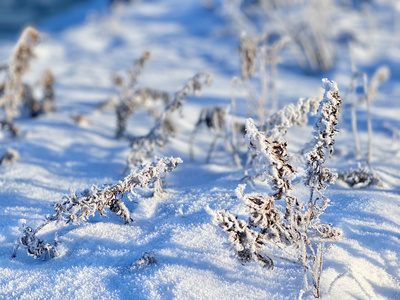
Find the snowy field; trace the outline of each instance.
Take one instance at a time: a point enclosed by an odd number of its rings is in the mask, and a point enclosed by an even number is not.
[[[13,121],[21,130],[21,136],[13,137],[5,130],[1,131],[0,156],[11,148],[19,151],[20,161],[0,167],[0,299],[314,299],[312,291],[305,291],[302,267],[275,259],[275,268],[270,270],[253,261],[243,264],[238,260],[225,232],[212,223],[211,210],[226,209],[245,221],[249,217],[246,207],[234,193],[246,171],[236,165],[231,152],[222,138],[218,140],[210,160],[206,163],[208,149],[216,133],[203,127],[199,129],[193,142],[194,160],[189,155],[190,137],[203,107],[219,106],[232,113],[232,94],[236,98],[235,119],[244,121],[247,117],[258,118],[247,97],[249,85],[254,93],[261,94],[260,80],[256,78],[233,87],[232,78],[241,76],[241,64],[238,49],[241,31],[262,31],[260,23],[240,19],[225,1],[149,0],[115,5],[109,9],[97,9],[104,1],[88,1],[97,11],[92,14],[86,5],[69,12],[69,17],[55,16],[37,25],[42,38],[35,49],[37,55],[23,81],[36,87],[44,70],[49,68],[55,76],[56,112],[31,118],[25,111]],[[327,166],[342,172],[367,166],[368,154],[370,167],[381,183],[354,189],[339,180],[323,192],[331,200],[320,220],[341,229],[342,235],[326,244],[320,285],[321,299],[400,299],[400,13],[397,1],[332,1],[330,21],[326,28],[334,37],[334,64],[328,71],[305,72],[299,66],[289,45],[280,50],[275,83],[279,109],[302,98],[321,95],[321,79],[326,78],[336,81],[343,101],[332,157],[327,160]],[[106,209],[107,218],[97,212],[81,225],[49,224],[38,232],[38,237],[53,245],[56,235],[58,256],[52,259],[32,258],[21,245],[13,259],[13,250],[21,234],[20,227],[23,222],[35,229],[54,211],[53,205],[75,190],[116,183],[128,174],[126,160],[130,152],[130,141],[115,138],[117,116],[114,109],[99,111],[98,106],[118,93],[111,79],[113,73],[127,71],[144,51],[151,51],[151,57],[138,78],[137,87],[150,87],[174,95],[195,73],[206,72],[212,74],[212,85],[203,87],[201,95],[188,97],[181,110],[172,115],[178,131],[164,148],[156,148],[154,155],[161,157],[179,157],[184,161],[164,177],[164,189],[168,192],[162,197],[151,197],[152,188],[136,188],[135,203],[123,198],[134,222],[128,224]],[[365,102],[355,106],[360,150],[356,154],[351,121],[351,103],[362,91],[362,80],[358,81],[355,96],[348,90],[353,76],[351,62],[370,79],[379,67],[386,66],[390,72],[389,78],[380,85],[370,106],[372,141],[369,149],[368,110]],[[307,199],[310,191],[302,185],[303,165],[300,150],[311,140],[315,117],[310,117],[307,126],[291,128],[285,138],[299,173],[292,186],[299,198]],[[127,133],[136,136],[147,134],[156,121],[141,108],[127,120]],[[19,36],[0,40],[0,63],[8,61]],[[249,183],[245,192],[269,192],[268,182],[256,181],[253,188]],[[237,135],[238,153],[244,166],[247,149],[242,135]],[[73,16],[82,14],[89,11],[84,21],[78,23]],[[351,58],[347,40],[352,40],[352,53]],[[86,122],[76,123],[78,115]],[[225,125],[230,129],[230,117]]]

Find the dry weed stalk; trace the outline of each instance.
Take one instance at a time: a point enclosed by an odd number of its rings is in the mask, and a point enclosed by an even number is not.
[[[290,46],[295,57],[300,67],[307,73],[318,73],[332,68],[335,58],[335,50],[332,37],[331,22],[333,18],[335,10],[335,2],[330,0],[322,1],[315,0],[305,1],[245,1],[241,0],[237,1],[230,1],[226,0],[222,2],[225,14],[232,20],[233,26],[238,27],[239,32],[244,30],[253,35],[258,35],[260,31],[266,28],[271,32],[274,32],[281,36],[289,36],[291,40]]]
[[[254,39],[244,33],[242,34],[239,46],[239,52],[241,60],[241,77],[244,82],[255,75],[257,63],[258,53],[259,51],[257,43]]]
[[[20,156],[18,151],[14,149],[8,148],[5,154],[1,157],[0,164],[3,165],[7,165],[12,164],[20,160]]]
[[[30,62],[35,57],[34,48],[39,40],[39,34],[37,30],[32,27],[27,27],[23,32],[14,48],[9,64],[8,73],[8,77],[5,83],[4,92],[0,100],[0,107],[4,107],[7,122],[11,122],[15,116],[19,115],[19,107],[24,89],[22,79],[25,73],[29,70]]]
[[[19,128],[15,125],[15,123],[11,121],[12,122],[4,121],[0,121],[0,128],[4,130],[6,130],[10,132],[12,137],[15,137],[20,136],[21,133]]]
[[[351,104],[351,119],[352,129],[355,147],[355,154],[358,158],[361,156],[360,145],[358,134],[356,109],[359,104],[364,102],[366,103],[367,115],[368,141],[367,154],[366,161],[371,173],[374,173],[371,166],[372,154],[372,143],[373,135],[371,113],[371,103],[376,98],[378,87],[390,77],[390,69],[386,66],[380,66],[375,72],[368,85],[368,77],[366,73],[358,71],[352,60],[351,68],[352,70],[352,78],[347,93],[353,97]],[[363,95],[359,98],[356,97],[357,84],[360,78],[362,82]]]
[[[48,69],[46,69],[43,74],[42,77],[41,84],[43,92],[43,97],[42,106],[41,110],[45,113],[49,113],[57,111],[56,110],[55,96],[54,87],[55,78],[53,73]]]
[[[167,158],[158,159],[151,163],[135,168],[127,177],[115,184],[99,186],[93,186],[80,192],[71,191],[70,195],[64,196],[63,200],[54,205],[54,213],[50,216],[35,230],[30,227],[23,226],[21,235],[15,247],[13,256],[14,258],[20,245],[28,249],[28,254],[36,258],[48,253],[52,257],[52,253],[57,254],[55,247],[45,243],[36,236],[36,235],[42,228],[51,223],[59,223],[80,225],[80,223],[84,222],[97,211],[103,216],[107,216],[104,213],[106,207],[125,221],[125,224],[133,222],[130,213],[122,200],[126,194],[130,201],[134,201],[132,197],[136,196],[134,189],[138,187],[145,187],[154,184],[154,195],[159,197],[163,194],[161,179],[163,175],[172,171],[183,161],[179,158],[175,158],[171,157]]]
[[[230,241],[234,244],[239,261],[245,262],[254,260],[269,268],[274,268],[273,259],[278,259],[295,264],[303,268],[304,272],[304,283],[306,291],[313,288],[315,297],[320,297],[320,280],[322,269],[324,246],[325,242],[337,238],[342,232],[328,224],[320,223],[320,217],[328,206],[329,199],[322,195],[321,191],[336,177],[324,166],[325,160],[325,150],[331,153],[336,131],[337,118],[341,101],[339,97],[336,83],[323,79],[323,86],[326,92],[318,110],[318,119],[315,125],[315,146],[306,156],[307,160],[307,172],[304,182],[312,191],[311,198],[307,201],[298,198],[292,194],[292,180],[295,174],[293,168],[289,163],[289,156],[286,150],[286,143],[273,141],[267,138],[266,134],[258,130],[251,119],[246,120],[246,134],[245,139],[250,151],[260,157],[260,162],[270,183],[271,191],[270,195],[262,195],[258,193],[244,194],[245,185],[240,185],[236,190],[236,194],[244,203],[248,209],[250,217],[248,222],[240,220],[225,210],[213,212],[215,224],[228,233]],[[277,201],[284,201],[282,206],[276,205]],[[318,197],[313,197],[314,193],[318,193]]]
[[[198,131],[203,125],[209,130],[215,132],[215,135],[210,145],[205,163],[209,163],[216,144],[218,140],[223,137],[229,147],[236,165],[240,168],[241,166],[240,158],[234,145],[231,139],[227,128],[225,119],[226,109],[219,107],[206,107],[201,110],[197,123],[196,123],[191,135],[189,145],[189,151],[191,160],[194,160],[194,156],[193,145],[195,137]]]
[[[134,166],[143,162],[152,156],[156,147],[163,147],[168,141],[171,134],[168,132],[170,127],[166,121],[170,118],[171,114],[180,109],[183,105],[189,95],[199,95],[201,92],[204,84],[211,85],[211,75],[207,73],[199,73],[187,81],[185,85],[175,95],[174,100],[167,104],[155,124],[147,135],[138,137],[129,137],[131,144],[131,150],[127,159],[128,166]]]
[[[128,100],[132,99],[135,92],[138,79],[139,75],[142,73],[145,66],[151,57],[151,52],[146,50],[141,55],[128,70],[124,73],[117,72],[113,74],[111,78],[112,82],[118,91],[117,95],[113,95],[107,100],[100,104],[96,110],[98,112],[114,109],[121,103]]]
[[[143,107],[146,107],[150,114],[157,118],[159,117],[159,113],[155,108],[155,104],[158,102],[162,103],[164,106],[172,101],[172,97],[166,92],[156,90],[148,88],[144,88],[142,89],[138,89],[128,98],[122,100],[119,105],[116,106],[117,122],[117,129],[116,136],[119,138],[126,137],[126,132],[127,122],[129,118],[134,112]]]
[[[43,74],[40,84],[42,89],[42,100],[38,101],[35,97],[33,91],[33,87],[27,84],[23,84],[23,93],[21,97],[23,101],[24,107],[28,109],[32,117],[36,117],[42,114],[53,113],[56,109],[54,86],[55,78],[52,72],[48,69],[46,69]]]
[[[360,164],[359,164],[357,169],[351,169],[347,171],[342,172],[338,174],[338,179],[345,183],[348,187],[355,188],[363,188],[372,186],[373,187],[383,188],[384,186],[383,182],[380,179],[375,173],[374,171],[367,167],[362,168]]]

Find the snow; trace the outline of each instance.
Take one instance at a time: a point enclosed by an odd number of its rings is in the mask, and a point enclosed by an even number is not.
[[[105,5],[103,0],[93,0],[62,16],[45,20],[37,29],[43,32],[41,43],[36,47],[37,57],[24,81],[35,84],[47,67],[55,74],[57,112],[33,119],[23,115],[15,119],[23,134],[13,139],[4,131],[0,131],[0,152],[1,156],[10,148],[19,151],[20,160],[13,164],[0,166],[0,299],[313,299],[312,293],[304,291],[301,268],[281,261],[275,261],[275,270],[269,270],[253,262],[242,265],[237,259],[225,233],[213,224],[209,211],[225,209],[245,220],[248,212],[234,193],[245,173],[237,167],[222,138],[217,143],[209,165],[205,161],[214,132],[201,127],[194,143],[195,161],[189,159],[189,139],[202,107],[219,106],[226,108],[231,104],[232,77],[240,75],[239,38],[223,16],[218,1],[151,0],[116,4],[109,12],[98,8]],[[389,67],[392,76],[378,90],[376,98],[371,104],[373,135],[372,167],[386,188],[371,187],[352,189],[339,183],[329,186],[323,194],[331,200],[321,220],[341,229],[344,233],[337,241],[326,244],[321,282],[321,299],[400,299],[400,144],[392,138],[393,133],[387,126],[400,130],[399,80],[400,38],[395,18],[390,10],[396,1],[373,1],[367,13],[377,25],[364,26],[366,21],[355,10],[349,9],[337,15],[335,31],[344,28],[359,34],[359,43],[351,48],[358,70],[366,72],[370,78],[383,63]],[[139,189],[137,203],[125,201],[134,222],[126,225],[115,214],[107,213],[108,219],[97,214],[81,225],[49,225],[39,232],[38,237],[53,244],[57,232],[59,257],[45,261],[28,256],[25,249],[19,248],[16,258],[12,258],[13,249],[20,234],[19,227],[21,220],[35,229],[53,212],[53,204],[69,194],[69,189],[80,190],[96,185],[115,183],[124,178],[129,141],[115,139],[116,117],[113,111],[95,112],[97,106],[116,93],[110,79],[114,72],[127,70],[145,49],[151,51],[151,59],[139,78],[139,86],[165,90],[172,94],[180,89],[189,78],[202,71],[213,74],[213,85],[204,88],[201,96],[188,98],[183,108],[182,117],[176,115],[179,132],[164,149],[159,149],[156,155],[182,157],[183,163],[165,177],[165,189],[169,194],[162,199],[152,198],[150,189]],[[283,51],[281,61],[278,65],[278,87],[279,109],[288,103],[296,104],[299,97],[312,97],[319,93],[321,79],[326,77],[337,82],[343,102],[332,158],[327,160],[328,167],[343,171],[356,168],[359,161],[355,154],[348,100],[344,98],[352,76],[348,46],[338,45],[339,52],[333,70],[317,75],[304,74],[293,62],[289,51]],[[288,150],[293,155],[312,139],[312,123],[316,120],[311,117],[308,126],[291,128],[287,134]],[[143,110],[128,121],[128,132],[137,135],[147,134],[153,123]],[[368,139],[366,107],[361,105],[357,109],[361,156],[366,159]],[[243,119],[248,116],[245,87],[241,86],[236,95],[238,118]],[[0,38],[0,62],[7,62],[17,37],[13,40]],[[308,190],[298,181],[293,184],[299,198],[308,199]],[[71,117],[75,112],[88,117],[88,125],[77,126]],[[137,268],[133,266],[148,252],[156,261]],[[86,13],[91,6],[97,13],[89,13],[84,21],[78,22],[76,17]],[[259,193],[268,190],[266,184],[259,183],[253,189]],[[202,4],[208,2],[216,3],[216,9],[206,9]]]

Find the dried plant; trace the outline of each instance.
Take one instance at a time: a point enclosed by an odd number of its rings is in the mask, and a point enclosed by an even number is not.
[[[219,138],[224,138],[226,142],[229,146],[233,156],[235,162],[238,167],[241,167],[240,159],[236,149],[233,144],[230,138],[225,119],[226,109],[219,107],[206,107],[201,110],[198,120],[193,130],[190,138],[189,149],[190,156],[193,161],[194,157],[193,145],[196,135],[198,131],[203,125],[209,130],[215,131],[215,135],[210,145],[207,156],[206,161],[208,164],[211,159],[212,153]]]
[[[334,182],[337,176],[329,169],[324,166],[326,158],[325,150],[328,150],[329,156],[332,154],[334,141],[333,137],[337,134],[337,129],[334,128],[337,125],[341,102],[337,85],[336,83],[323,78],[323,87],[325,91],[323,99],[318,110],[318,118],[314,126],[314,145],[312,150],[305,154],[306,162],[306,171],[307,173],[305,179],[306,185],[310,187],[312,191],[320,191],[325,189],[327,185],[327,182]]]
[[[2,157],[0,161],[0,164],[3,165],[7,165],[12,164],[20,160],[20,156],[18,151],[14,149],[9,148],[6,152]]]
[[[151,253],[147,253],[147,252],[143,254],[141,258],[134,263],[129,269],[131,271],[133,271],[144,268],[157,263],[157,261],[153,254]]]
[[[17,127],[13,121],[0,121],[0,125],[1,129],[5,130],[10,132],[12,137],[15,137],[20,136],[21,133],[19,128]]]
[[[132,219],[129,211],[122,200],[126,194],[132,202],[135,195],[134,189],[138,187],[144,187],[153,184],[155,196],[159,197],[164,193],[161,182],[163,174],[173,171],[182,160],[178,158],[171,157],[159,159],[151,163],[135,168],[127,177],[115,184],[98,186],[93,186],[80,192],[72,191],[59,202],[54,205],[54,213],[50,216],[35,230],[29,227],[23,227],[21,238],[18,241],[14,251],[14,256],[19,246],[21,245],[28,249],[28,253],[37,258],[53,249],[55,247],[41,241],[36,235],[42,228],[51,223],[59,223],[80,225],[80,223],[84,222],[97,211],[103,216],[105,216],[105,208],[108,207],[112,213],[116,214],[127,223],[131,223]],[[58,253],[55,249],[54,254]]]
[[[232,25],[236,28],[239,33],[245,31],[254,36],[258,35],[262,32],[272,32],[282,37],[287,35],[291,41],[290,46],[293,54],[301,68],[308,73],[318,73],[328,70],[333,67],[335,59],[335,49],[333,41],[333,31],[330,29],[335,12],[335,2],[330,0],[324,1],[313,0],[307,1],[230,1],[226,0],[222,2],[224,14],[231,19]]]
[[[311,199],[298,199],[292,192],[292,180],[295,174],[293,167],[289,164],[289,155],[286,149],[286,142],[279,142],[268,139],[265,133],[258,131],[252,119],[246,120],[246,134],[245,139],[250,151],[257,155],[270,185],[271,191],[268,195],[262,195],[258,193],[244,194],[245,185],[240,185],[236,190],[236,195],[244,202],[249,212],[249,222],[238,220],[235,216],[224,210],[212,213],[214,217],[214,223],[220,227],[229,234],[229,238],[235,247],[238,258],[241,262],[256,261],[269,268],[274,268],[273,260],[278,259],[295,264],[303,268],[305,290],[313,288],[315,297],[320,297],[320,279],[321,275],[325,242],[337,238],[342,232],[328,224],[321,223],[320,217],[328,206],[329,200],[320,192],[327,187],[327,181],[332,182],[336,177],[331,171],[324,166],[325,160],[325,151],[331,152],[334,141],[333,137],[336,133],[337,118],[341,102],[336,83],[323,79],[323,86],[325,90],[323,99],[318,110],[318,118],[316,122],[314,134],[315,138],[314,148],[306,155],[307,161],[304,182],[311,190]],[[275,204],[283,200],[283,206]]]
[[[24,91],[22,79],[25,73],[29,70],[30,62],[35,56],[34,49],[39,40],[39,34],[37,30],[32,27],[27,27],[23,32],[14,48],[9,62],[8,77],[5,83],[4,92],[0,100],[0,107],[3,107],[6,115],[6,121],[11,122],[19,113],[19,105]]]
[[[155,124],[147,135],[138,137],[129,137],[131,144],[131,150],[127,158],[128,166],[134,166],[144,162],[144,160],[151,157],[156,147],[163,147],[168,141],[170,135],[168,133],[165,120],[169,118],[171,114],[181,108],[189,95],[198,95],[200,94],[204,84],[210,85],[211,81],[211,75],[206,73],[199,73],[187,81],[185,85],[175,95],[174,100],[167,104]]]
[[[377,95],[377,91],[381,84],[388,80],[390,77],[390,69],[386,66],[380,66],[375,72],[372,77],[368,86],[368,90],[366,91],[368,94],[368,99],[371,101],[375,100]]]
[[[300,98],[296,105],[290,104],[287,105],[267,118],[263,126],[266,132],[268,137],[273,140],[279,140],[284,138],[290,128],[294,126],[305,126],[308,122],[308,115],[315,115],[321,101],[321,97],[307,98],[309,99]]]
[[[44,259],[53,258],[59,255],[58,251],[54,246],[49,243],[46,243],[42,240],[37,237],[36,234],[38,230],[34,230],[30,227],[25,225],[25,219],[21,224],[21,233],[16,245],[14,249],[12,257],[16,257],[17,250],[21,246],[27,250],[28,255],[29,255],[36,259],[42,257]]]
[[[349,94],[353,97],[351,104],[351,119],[352,129],[355,147],[355,153],[358,158],[360,157],[360,144],[358,135],[356,110],[358,105],[365,102],[367,109],[367,118],[368,138],[367,158],[367,163],[371,169],[370,163],[372,158],[372,137],[373,133],[372,131],[371,108],[371,103],[376,97],[379,86],[390,77],[390,69],[386,66],[380,66],[375,72],[369,84],[368,83],[368,77],[366,73],[358,71],[355,64],[351,58],[352,77],[346,95]],[[357,99],[356,92],[358,82],[361,78],[363,95]]]
[[[316,97],[306,99],[300,98],[296,105],[290,104],[287,105],[267,118],[262,128],[268,138],[273,141],[282,141],[285,137],[289,129],[294,126],[305,126],[308,122],[308,114],[315,115],[317,112],[319,105],[323,98],[318,96]],[[259,167],[264,165],[260,160],[260,156],[253,155],[250,151],[247,156],[247,159],[245,171],[245,176],[242,180],[249,180],[253,183],[256,178],[260,179],[264,179],[263,174],[264,170]]]
[[[23,105],[29,112],[32,117],[36,117],[37,116],[41,113],[41,103],[37,100],[35,96],[34,97],[33,89],[30,85],[26,84],[23,84],[23,92],[21,96],[21,100],[23,101]]]
[[[142,108],[147,109],[148,113],[156,118],[160,117],[160,113],[156,108],[156,106],[164,106],[172,101],[172,97],[166,92],[148,88],[137,88],[138,77],[142,72],[145,66],[150,59],[150,51],[144,51],[139,59],[134,62],[133,66],[124,73],[115,73],[112,78],[114,84],[118,91],[118,94],[113,96],[98,107],[96,111],[102,111],[108,109],[115,109],[117,119],[116,138],[129,138],[127,132],[127,123],[129,118],[137,111]]]
[[[43,113],[50,113],[56,111],[55,93],[53,87],[55,80],[54,74],[48,69],[46,69],[43,74],[42,77],[41,84],[43,92],[42,108],[41,109]]]
[[[155,108],[155,103],[160,103],[164,106],[172,101],[172,97],[166,92],[161,91],[148,88],[144,88],[142,89],[138,89],[128,98],[122,100],[116,107],[117,123],[117,127],[116,136],[119,138],[126,136],[127,122],[134,112],[138,110],[143,107],[147,109],[151,115],[157,118],[161,115]]]
[[[105,110],[111,109],[115,109],[121,102],[128,101],[133,98],[133,94],[135,93],[138,79],[139,75],[142,73],[145,66],[150,59],[151,55],[151,52],[146,50],[141,55],[128,70],[124,73],[118,72],[113,74],[111,80],[114,85],[118,91],[118,94],[112,96],[107,100],[100,104],[96,110],[98,112]]]
[[[127,72],[126,76],[117,73],[113,75],[113,81],[116,87],[120,89],[130,89],[132,90],[137,83],[139,75],[141,74],[146,64],[147,64],[151,57],[151,52],[146,50],[141,55],[134,63],[133,66],[128,69]]]
[[[257,63],[257,59],[259,50],[258,48],[257,41],[244,33],[242,34],[239,46],[239,52],[241,60],[241,77],[243,81],[247,81],[249,78],[254,76],[255,74]]]
[[[357,169],[351,169],[347,171],[341,172],[338,175],[338,180],[344,182],[348,187],[355,188],[375,187],[382,188],[384,187],[383,183],[375,173],[375,172],[367,167],[362,168],[360,164],[359,164]]]

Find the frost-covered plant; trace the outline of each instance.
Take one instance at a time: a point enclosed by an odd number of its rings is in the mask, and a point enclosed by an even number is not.
[[[122,200],[126,194],[132,202],[135,195],[134,189],[138,187],[144,187],[154,184],[154,196],[159,197],[164,193],[161,182],[163,174],[173,171],[182,160],[178,158],[169,157],[171,158],[163,158],[136,168],[126,177],[117,183],[108,185],[97,186],[93,186],[80,192],[73,191],[68,195],[63,197],[62,201],[54,204],[54,213],[50,216],[35,230],[29,227],[24,227],[21,236],[28,237],[23,239],[19,239],[13,255],[21,244],[28,249],[36,249],[34,257],[37,258],[44,254],[50,246],[39,239],[36,235],[42,228],[50,223],[59,223],[79,225],[84,222],[97,211],[103,216],[105,216],[105,209],[108,207],[112,213],[116,214],[127,223],[132,223],[131,213]]]
[[[288,104],[267,118],[263,126],[266,132],[268,137],[273,140],[280,140],[284,138],[290,128],[294,126],[303,126],[307,124],[308,120],[308,114],[315,115],[321,101],[320,97],[307,98],[309,99],[300,98],[296,105],[292,104]]]
[[[147,108],[150,114],[158,118],[159,114],[155,108],[155,104],[158,102],[162,103],[164,106],[172,101],[172,97],[166,92],[148,88],[136,89],[130,97],[124,99],[116,106],[117,124],[117,128],[116,135],[118,138],[126,136],[126,132],[127,122],[129,118],[134,112],[143,107]]]
[[[109,207],[112,212],[118,215],[127,223],[131,223],[130,212],[122,201],[125,194],[129,195],[134,194],[133,188],[144,187],[153,184],[158,187],[155,190],[155,196],[161,196],[161,177],[163,173],[170,172],[176,168],[178,164],[183,161],[179,158],[172,158],[163,158],[136,168],[127,177],[115,184],[102,186],[93,186],[80,192],[71,191],[70,195],[65,196],[63,200],[55,205],[55,214],[49,219],[52,221],[65,221],[66,224],[71,223],[78,225],[86,220],[97,211],[104,216],[105,207]]]
[[[39,34],[37,30],[32,27],[27,27],[22,33],[17,43],[14,48],[9,62],[8,73],[8,77],[5,82],[4,92],[0,99],[0,107],[4,108],[7,122],[11,122],[15,116],[19,115],[19,106],[24,91],[22,79],[25,74],[29,69],[31,60],[35,57],[34,48],[39,40]]]
[[[36,234],[38,230],[35,230],[28,226],[26,226],[24,220],[21,224],[21,233],[13,252],[13,257],[16,257],[17,249],[21,246],[27,250],[28,255],[29,255],[36,259],[43,256],[44,259],[49,258],[53,258],[59,255],[58,251],[54,246],[49,243],[45,243],[45,241],[37,237]]]
[[[252,152],[260,157],[259,163],[263,168],[267,180],[272,183],[272,186],[276,193],[274,197],[282,198],[283,195],[285,195],[287,190],[292,188],[290,181],[287,177],[294,174],[294,170],[288,163],[289,155],[286,150],[287,143],[285,142],[270,141],[263,132],[258,131],[252,119],[248,119],[246,122],[246,131],[245,140],[251,152]]]
[[[54,87],[55,77],[53,73],[48,69],[46,69],[42,75],[41,84],[43,92],[43,99],[41,105],[41,109],[43,113],[50,113],[56,111],[56,107],[55,96]]]
[[[327,185],[327,182],[334,182],[337,176],[331,170],[324,166],[326,158],[325,153],[327,149],[329,157],[333,151],[334,137],[338,131],[335,127],[337,124],[340,110],[341,100],[339,94],[338,88],[336,83],[327,79],[323,79],[323,87],[325,91],[322,101],[318,110],[318,118],[314,126],[314,145],[312,150],[305,154],[306,162],[306,174],[305,179],[306,185],[310,187],[314,191],[320,191],[325,189]]]
[[[10,132],[13,138],[14,137],[18,136],[21,134],[20,130],[15,124],[13,121],[8,121],[2,120],[4,121],[0,121],[0,128],[2,129]]]
[[[189,151],[191,159],[194,160],[194,156],[193,145],[196,135],[198,131],[203,125],[209,130],[215,131],[215,136],[210,145],[207,156],[206,161],[208,164],[211,159],[212,153],[219,138],[224,138],[227,143],[231,149],[234,160],[237,166],[241,167],[240,159],[236,149],[233,144],[230,138],[228,130],[226,126],[226,122],[225,117],[226,113],[226,109],[219,107],[204,107],[201,111],[198,119],[193,130],[190,138]]]
[[[0,163],[2,165],[12,164],[18,161],[20,158],[19,152],[17,150],[9,148],[6,152],[1,158]]]
[[[222,4],[224,14],[229,18],[233,26],[238,32],[245,31],[252,35],[258,35],[262,32],[272,32],[282,37],[289,36],[291,41],[290,46],[295,57],[300,67],[306,72],[318,73],[332,68],[335,60],[335,50],[333,36],[337,31],[331,28],[336,6],[334,1],[330,0],[324,1],[313,0],[303,1],[292,0],[288,1],[262,1],[224,0]]]
[[[244,33],[242,34],[239,46],[239,52],[241,60],[241,77],[243,81],[247,81],[249,78],[254,76],[256,71],[258,54],[259,50],[258,48],[257,41]]]
[[[140,259],[135,262],[129,269],[131,271],[132,271],[144,268],[148,266],[153,265],[157,263],[157,261],[153,254],[151,253],[147,253],[147,252],[143,254]]]
[[[138,77],[142,73],[145,66],[150,59],[151,56],[150,51],[144,51],[139,59],[134,62],[133,66],[128,69],[125,73],[118,73],[114,74],[112,79],[114,84],[118,91],[118,93],[100,105],[97,109],[97,111],[102,111],[108,109],[115,109],[117,119],[116,138],[127,138],[127,123],[129,118],[137,111],[142,108],[147,109],[148,113],[158,119],[160,112],[155,108],[157,105],[163,107],[168,103],[172,101],[172,97],[166,92],[150,88],[137,88]]]
[[[316,97],[306,99],[300,98],[297,104],[288,104],[278,111],[268,117],[262,127],[269,139],[273,141],[282,141],[285,137],[289,129],[294,126],[303,126],[308,123],[308,114],[315,115],[322,99],[323,98],[318,96]],[[248,154],[244,179],[253,182],[256,178],[261,179],[265,179],[262,175],[264,171],[259,167],[264,165],[260,161],[260,156],[253,155],[250,151]]]
[[[330,28],[335,9],[334,1],[325,1],[311,0],[309,1],[288,1],[279,5],[274,6],[270,1],[261,1],[259,12],[268,17],[268,23],[264,26],[272,26],[279,34],[290,37],[291,41],[290,45],[300,67],[306,72],[316,73],[330,69],[333,65],[335,60],[335,50],[333,42],[332,31]]]
[[[263,253],[262,235],[251,228],[247,222],[239,219],[224,209],[213,213],[214,215],[214,223],[220,227],[229,234],[229,240],[234,246],[239,260],[243,263],[254,261],[258,262],[271,269],[273,268],[273,260],[267,255]]]
[[[229,234],[230,241],[234,244],[238,258],[243,262],[254,260],[269,268],[273,268],[273,259],[278,259],[298,265],[304,269],[304,283],[306,291],[313,287],[315,297],[320,297],[320,280],[322,269],[324,246],[325,242],[337,238],[342,232],[328,224],[321,223],[320,217],[328,206],[329,200],[320,192],[327,187],[327,181],[332,182],[336,177],[331,171],[324,166],[325,160],[325,151],[331,153],[336,131],[334,127],[337,123],[338,112],[341,103],[336,83],[323,79],[323,85],[325,93],[318,110],[318,118],[316,122],[314,134],[315,140],[313,149],[306,155],[307,161],[304,182],[311,190],[311,199],[300,199],[293,194],[292,183],[295,173],[289,162],[289,155],[286,149],[286,142],[271,141],[264,132],[259,132],[251,118],[246,121],[246,134],[245,139],[250,151],[257,155],[262,168],[271,188],[269,195],[263,195],[259,193],[244,194],[245,185],[240,185],[236,190],[236,195],[244,202],[249,212],[249,221],[240,220],[225,210],[213,212],[215,223]],[[283,205],[277,205],[277,201],[283,201]]]
[[[23,93],[21,97],[23,101],[24,107],[28,109],[32,117],[36,117],[41,114],[44,114],[53,112],[56,110],[55,95],[53,86],[54,84],[55,78],[52,72],[48,69],[46,69],[43,74],[41,79],[42,97],[41,101],[37,100],[34,94],[33,87],[27,84],[23,84]]]
[[[269,43],[267,34],[252,36],[242,33],[241,40],[239,46],[239,52],[241,60],[241,81],[234,77],[235,85],[238,81],[244,84],[247,90],[247,97],[249,109],[249,113],[252,114],[254,109],[256,113],[260,124],[264,124],[264,119],[267,114],[269,95],[269,87],[271,87],[272,108],[274,112],[277,108],[277,93],[276,86],[277,76],[278,52],[291,40],[286,36],[273,43]],[[254,92],[250,83],[250,78],[257,76],[259,78],[262,90],[260,95]],[[255,107],[253,107],[253,100],[256,100]],[[259,68],[259,74],[255,73]],[[231,106],[235,106],[233,102]]]
[[[207,73],[198,73],[187,81],[185,85],[176,93],[174,99],[166,105],[161,115],[147,135],[138,137],[129,137],[131,144],[131,150],[127,159],[128,166],[133,166],[142,163],[153,155],[155,148],[164,146],[168,142],[170,135],[168,123],[166,121],[170,116],[173,113],[181,108],[185,102],[187,97],[191,95],[199,95],[201,92],[204,84],[210,85],[211,81],[211,75]]]
[[[257,111],[259,112],[258,116],[259,118],[260,124],[264,124],[264,119],[265,111],[268,107],[269,94],[271,95],[272,104],[271,106],[272,112],[276,111],[278,107],[277,81],[277,77],[278,71],[277,67],[279,60],[278,53],[284,46],[290,42],[290,37],[284,36],[277,41],[271,44],[268,43],[268,34],[265,34],[262,39],[261,44],[259,47],[261,55],[260,56],[260,78],[261,82],[262,90],[261,96],[259,96],[258,105]],[[270,73],[270,76],[268,76],[268,68]],[[269,85],[271,90],[269,93],[269,88]]]
[[[338,180],[344,182],[348,186],[352,188],[359,188],[370,187],[370,186],[382,188],[383,187],[383,183],[375,173],[374,171],[367,167],[362,168],[360,164],[357,169],[352,169],[342,172],[338,173]]]
[[[138,79],[139,75],[142,73],[145,66],[150,59],[151,55],[150,51],[145,50],[141,55],[125,73],[118,72],[113,74],[111,79],[113,84],[118,91],[116,95],[111,96],[108,100],[101,103],[96,110],[99,112],[105,110],[111,109],[115,109],[120,103],[132,98],[135,92]]]
[[[354,141],[356,157],[360,158],[360,144],[358,134],[356,109],[359,104],[365,102],[367,110],[368,143],[366,160],[371,176],[380,182],[380,180],[372,169],[371,163],[372,157],[372,144],[373,134],[372,129],[371,106],[372,101],[376,98],[378,87],[390,77],[390,69],[386,66],[381,66],[376,70],[369,83],[368,82],[368,77],[366,73],[358,71],[354,63],[352,61],[352,78],[347,92],[353,97],[351,104],[351,123]],[[362,95],[358,99],[356,96],[357,85],[360,78],[362,82]],[[349,170],[347,175],[357,171]],[[359,168],[360,172],[361,168]]]

